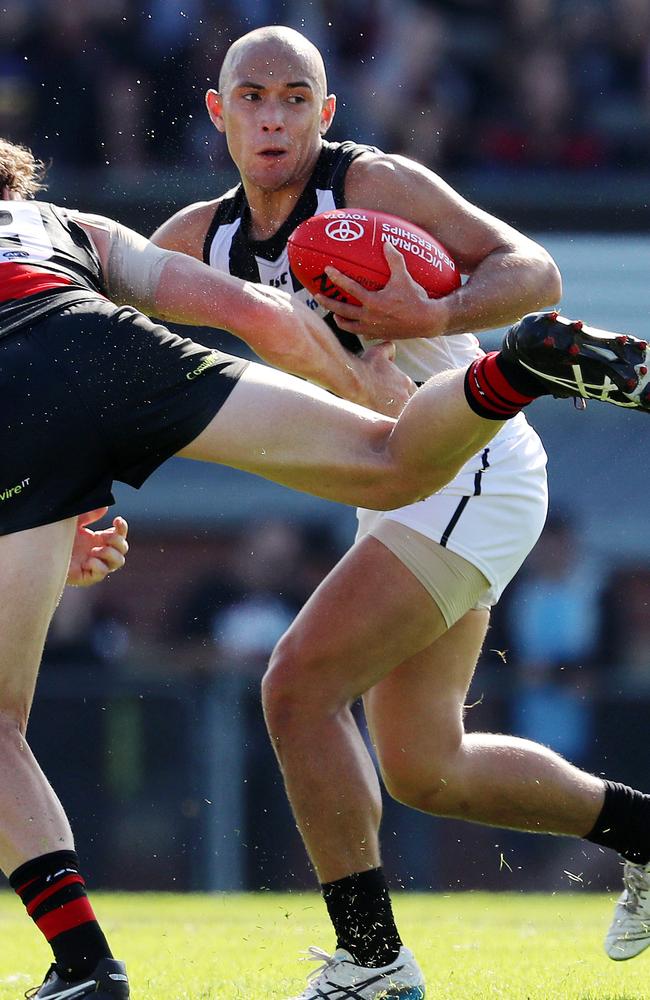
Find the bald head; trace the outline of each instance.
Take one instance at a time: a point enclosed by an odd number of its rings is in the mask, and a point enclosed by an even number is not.
[[[246,66],[246,75],[256,71],[263,75],[276,73],[283,77],[290,76],[296,79],[308,78],[322,100],[327,94],[327,84],[324,63],[319,50],[303,35],[291,28],[282,26],[266,26],[254,30],[236,40],[228,49],[221,68],[218,87],[222,94]]]

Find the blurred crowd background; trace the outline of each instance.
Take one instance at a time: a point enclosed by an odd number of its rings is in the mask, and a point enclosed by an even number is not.
[[[46,146],[58,164],[127,166],[130,171],[182,161],[204,162],[206,148],[218,163],[225,154],[200,106],[205,86],[214,85],[223,56],[232,38],[262,23],[285,23],[308,33],[326,56],[331,89],[340,93],[339,124],[347,136],[413,155],[444,170],[457,167],[616,170],[650,166],[650,5],[644,0],[401,0],[322,0],[318,2],[254,0],[247,4],[206,0],[3,0],[2,51],[0,57],[0,129]],[[73,118],[81,123],[83,142],[69,124]]]
[[[650,150],[650,4],[645,0],[402,0],[226,1],[198,0],[3,0],[0,4],[0,134],[28,144],[49,163],[52,199],[74,200],[149,232],[177,207],[224,190],[235,178],[223,143],[204,113],[203,94],[215,81],[230,41],[259,24],[284,23],[302,30],[322,49],[339,109],[331,139],[354,138],[412,156],[439,171],[465,194],[549,244],[563,266],[568,303],[592,322],[643,331],[648,309]],[[129,568],[93,591],[67,591],[53,623],[31,727],[31,739],[70,813],[94,883],[118,887],[180,889],[303,888],[312,882],[263,728],[258,686],[272,645],[354,536],[352,513],[252,481],[172,463],[135,502],[127,491],[118,492],[120,507],[134,523]],[[552,513],[542,539],[496,611],[468,706],[468,728],[508,730],[547,743],[582,766],[648,789],[646,714],[650,704],[650,548],[647,490],[640,459],[647,430],[641,417],[576,413],[553,402],[530,410],[551,454]],[[415,888],[570,888],[618,884],[617,860],[569,841],[529,837],[431,820],[387,802],[384,839],[387,868],[398,884]],[[217,345],[239,350],[225,338],[208,333]]]

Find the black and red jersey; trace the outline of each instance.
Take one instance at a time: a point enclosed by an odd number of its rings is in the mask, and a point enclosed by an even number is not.
[[[104,280],[100,261],[91,241],[83,229],[67,211],[42,201],[0,201],[0,337],[29,324],[33,321],[89,294],[104,294]]]

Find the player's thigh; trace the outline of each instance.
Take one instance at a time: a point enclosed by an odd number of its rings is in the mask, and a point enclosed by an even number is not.
[[[11,716],[26,725],[47,630],[65,584],[76,523],[75,517],[66,520],[6,535],[0,537],[0,564],[2,568],[2,599],[0,603],[0,713]]]
[[[270,671],[281,670],[285,687],[300,692],[302,698],[312,697],[334,708],[349,702],[377,683],[404,660],[427,648],[446,628],[444,618],[424,586],[387,547],[369,535],[354,545],[316,590],[276,648]]]
[[[364,704],[369,731],[376,750],[379,763],[389,786],[418,784],[429,779],[439,765],[444,767],[459,749],[464,733],[463,719],[467,693],[485,637],[489,621],[489,612],[484,608],[471,610],[425,649],[405,660],[386,677],[364,695]]]
[[[257,364],[251,364],[246,368],[226,401],[201,433],[179,453],[182,457],[225,464],[269,478],[292,487],[334,496],[338,499],[357,502],[367,484],[374,484],[384,468],[388,479],[387,460],[379,448],[393,426],[392,421],[355,404],[340,399],[305,381]]]

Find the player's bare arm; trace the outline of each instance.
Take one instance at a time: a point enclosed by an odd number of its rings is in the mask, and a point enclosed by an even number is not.
[[[78,215],[77,219],[90,235],[98,249],[113,301],[136,304],[142,311],[168,321],[197,326],[210,326],[230,331],[244,341],[266,362],[291,374],[298,375],[344,398],[391,416],[398,415],[414,388],[412,381],[392,364],[392,349],[381,345],[359,359],[345,351],[323,321],[313,311],[280,290],[244,281],[215,270],[185,254],[162,250],[138,234],[109,220],[87,215]]]
[[[424,166],[398,155],[368,154],[353,162],[348,171],[345,192],[347,205],[384,211],[401,216],[419,225],[442,242],[468,280],[461,288],[440,300],[428,299],[419,285],[410,278],[398,252],[385,252],[393,275],[383,290],[370,293],[332,269],[331,276],[361,302],[361,306],[333,303],[329,298],[325,304],[335,312],[340,328],[371,338],[378,334],[393,339],[456,334],[492,328],[511,323],[527,312],[557,303],[561,294],[561,281],[558,269],[549,254],[537,243],[465,200],[438,176]]]
[[[184,253],[198,260],[203,262],[203,251],[205,238],[220,199],[195,203],[178,211],[156,229],[150,238],[151,242],[164,249]]]

